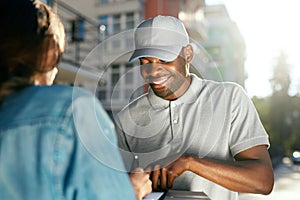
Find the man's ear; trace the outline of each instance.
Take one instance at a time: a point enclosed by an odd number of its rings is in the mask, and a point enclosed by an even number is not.
[[[184,54],[186,62],[189,63],[192,61],[193,55],[193,49],[191,45],[190,44],[185,47],[184,48]]]

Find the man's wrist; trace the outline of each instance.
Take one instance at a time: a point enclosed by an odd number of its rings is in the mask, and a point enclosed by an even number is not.
[[[195,161],[195,160],[193,156],[186,156],[184,161],[186,162],[186,171],[192,171],[192,167]]]

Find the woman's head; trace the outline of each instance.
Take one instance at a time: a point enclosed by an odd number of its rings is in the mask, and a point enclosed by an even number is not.
[[[45,4],[37,0],[1,0],[0,13],[0,81],[0,102],[1,100],[1,96],[9,90],[16,90],[32,84],[46,73],[53,70],[57,65],[65,47],[65,37],[64,28],[58,16]]]

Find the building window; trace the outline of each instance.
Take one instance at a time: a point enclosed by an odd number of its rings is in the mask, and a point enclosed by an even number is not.
[[[98,86],[98,97],[102,102],[106,103],[111,101],[116,102],[124,101],[128,102],[128,101],[132,95],[133,91],[132,91],[136,83],[136,78],[139,71],[133,70],[132,71],[133,65],[132,63],[128,63],[124,64],[123,63],[119,63],[117,64],[112,64],[106,72],[107,73],[106,75],[107,79],[106,81],[108,84],[102,86]]]
[[[119,14],[115,15],[114,14],[112,18],[113,20],[113,28],[112,33],[115,34],[119,33],[121,30],[121,15]]]
[[[53,0],[42,0],[40,1],[50,6],[51,7],[53,7]]]
[[[83,41],[85,36],[85,21],[83,19],[80,19],[76,20],[71,20],[71,33],[72,41]]]
[[[104,36],[117,34],[119,33],[123,30],[129,30],[134,28],[135,26],[135,21],[134,12],[127,12],[129,13],[119,14],[109,15],[99,16],[98,19],[100,25],[99,27],[100,31],[105,32],[106,35]]]
[[[101,4],[105,4],[109,3],[109,0],[96,0]]]
[[[103,41],[108,36],[117,34],[124,30],[130,30],[134,28],[135,28],[135,13],[133,12],[128,12],[128,13],[109,15],[102,16],[98,17],[99,23],[99,41]],[[111,40],[107,47],[107,48],[112,50],[116,50],[126,48],[132,48],[133,46],[133,41],[130,34],[130,36],[123,38]]]
[[[112,86],[115,86],[119,80],[120,78],[120,66],[118,65],[112,65],[112,68],[111,81]]]
[[[125,65],[126,76],[125,77],[125,84],[128,85],[132,85],[134,80],[134,76],[132,71],[129,71],[133,68],[133,64],[131,63],[129,63]]]
[[[126,13],[126,28],[127,30],[132,29],[133,29],[135,25],[134,22],[134,13],[132,12],[128,12],[130,13]]]

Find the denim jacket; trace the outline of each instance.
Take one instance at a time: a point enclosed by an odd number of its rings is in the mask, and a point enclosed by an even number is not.
[[[115,132],[113,124],[99,102],[92,94],[76,87],[56,85],[52,86],[32,86],[7,97],[0,107],[0,200],[56,200],[77,199],[82,200],[115,199],[130,200],[135,199],[133,190],[119,154]]]

